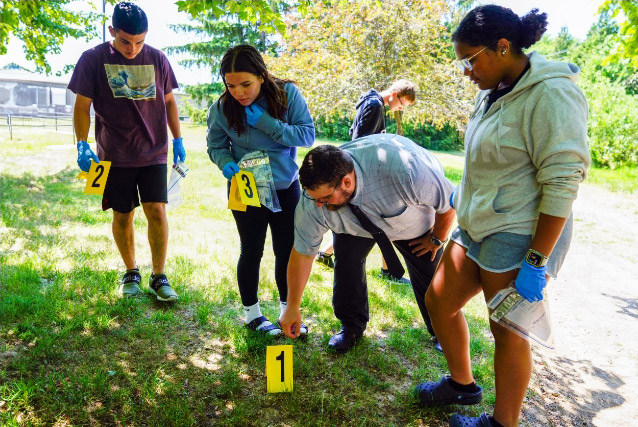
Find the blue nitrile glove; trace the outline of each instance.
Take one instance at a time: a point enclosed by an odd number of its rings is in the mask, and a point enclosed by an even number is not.
[[[454,191],[452,191],[452,192],[449,199],[449,203],[451,208],[454,208],[453,201],[454,195]]]
[[[172,140],[173,142],[173,156],[174,160],[173,163],[176,164],[179,162],[184,162],[186,157],[186,153],[183,144],[183,137],[179,137]]]
[[[265,110],[257,104],[253,104],[245,107],[246,114],[247,118],[247,121],[249,125],[254,127],[263,114]]]
[[[238,166],[235,162],[231,161],[225,164],[222,169],[223,174],[226,179],[231,180],[234,175],[239,171],[239,167]]]
[[[515,280],[515,288],[522,297],[531,302],[543,300],[542,292],[547,283],[545,275],[546,270],[546,266],[538,267],[533,266],[524,261]]]
[[[81,170],[85,172],[89,171],[91,163],[91,159],[92,160],[99,164],[99,160],[97,156],[91,149],[89,145],[86,141],[79,141],[77,144],[78,156],[77,163]]]

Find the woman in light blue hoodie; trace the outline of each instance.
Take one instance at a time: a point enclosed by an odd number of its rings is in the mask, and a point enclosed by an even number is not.
[[[259,52],[251,45],[238,45],[228,50],[222,59],[220,73],[226,89],[217,101],[209,108],[207,120],[207,143],[209,156],[229,181],[239,170],[238,162],[248,153],[259,152],[268,156],[277,197],[282,211],[264,206],[248,206],[245,212],[231,210],[240,236],[241,250],[237,266],[237,277],[247,328],[271,335],[279,335],[283,331],[262,315],[258,299],[259,270],[268,226],[270,226],[275,260],[275,280],[278,288],[281,313],[285,310],[287,295],[287,267],[294,240],[294,212],[300,196],[296,159],[297,147],[310,147],[314,141],[314,125],[304,98],[292,81],[279,79],[270,74]],[[306,334],[308,330],[304,325],[299,333]]]
[[[546,14],[539,14],[536,8],[521,19],[509,9],[489,4],[475,8],[462,20],[453,37],[458,66],[481,90],[465,133],[465,167],[461,183],[452,196],[450,203],[457,211],[459,227],[454,231],[426,297],[426,304],[450,370],[439,382],[422,383],[415,388],[421,404],[428,406],[451,404],[476,404],[482,399],[482,390],[474,381],[471,368],[468,327],[461,309],[473,297],[482,291],[486,301],[513,282],[519,294],[528,301],[540,301],[548,278],[556,276],[568,247],[571,234],[571,207],[590,162],[587,144],[587,106],[585,98],[575,83],[580,70],[573,64],[549,62],[536,53],[526,54],[522,51],[538,41],[548,25]],[[490,327],[495,340],[495,368],[496,401],[493,415],[483,414],[478,418],[455,415],[449,420],[451,426],[516,426],[532,370],[530,343],[491,320]]]

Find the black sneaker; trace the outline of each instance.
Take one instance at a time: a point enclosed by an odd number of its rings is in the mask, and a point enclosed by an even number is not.
[[[127,271],[123,276],[121,281],[121,285],[119,289],[119,292],[122,297],[136,297],[139,292],[139,287],[141,280],[141,276],[138,269],[133,269]]]
[[[314,261],[325,266],[329,268],[334,268],[334,265],[333,254],[327,254],[321,251],[319,251]]]
[[[388,270],[382,269],[379,275],[379,278],[387,280],[395,283],[402,284],[411,285],[411,281],[408,279],[404,277],[398,278],[390,274]]]
[[[149,279],[149,288],[150,292],[157,296],[157,300],[162,301],[174,301],[178,299],[178,295],[176,293],[171,287],[167,278],[165,274],[158,274],[154,275],[152,274]]]

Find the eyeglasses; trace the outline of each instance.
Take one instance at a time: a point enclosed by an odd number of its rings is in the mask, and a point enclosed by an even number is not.
[[[487,49],[487,45],[484,48],[479,51],[468,58],[466,58],[459,60],[454,61],[458,68],[463,72],[467,69],[468,71],[472,71],[473,67],[471,61],[478,55],[486,49]]]
[[[404,103],[403,99],[399,96],[396,96],[396,100],[397,100],[401,108],[402,109],[403,109],[408,106],[411,105],[409,101],[406,100]]]
[[[330,195],[320,198],[316,199],[310,196],[305,188],[303,189],[302,193],[304,197],[315,202],[315,203],[322,204],[330,204],[328,203],[334,194],[336,190],[340,185],[343,178],[342,176],[338,181]]]

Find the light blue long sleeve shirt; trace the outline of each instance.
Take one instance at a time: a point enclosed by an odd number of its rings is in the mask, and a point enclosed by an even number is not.
[[[265,110],[263,114],[254,127],[246,125],[246,131],[238,136],[237,131],[229,128],[227,120],[223,113],[221,102],[217,100],[209,109],[207,119],[207,144],[209,157],[221,170],[226,163],[230,161],[237,162],[246,154],[252,151],[259,150],[268,154],[276,190],[287,189],[298,177],[298,167],[296,163],[297,147],[310,147],[314,142],[314,125],[305,100],[296,86],[290,82],[284,86],[287,96],[287,103],[286,122],[279,121],[267,113],[267,101],[263,96],[254,101]]]

